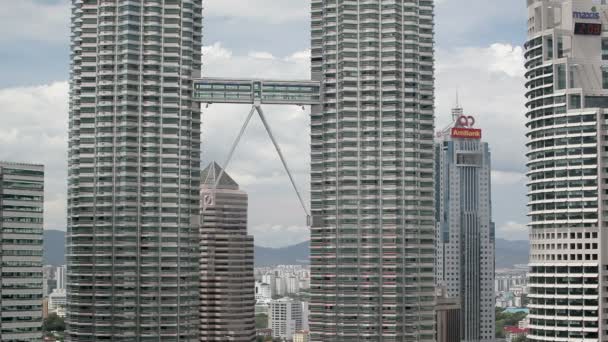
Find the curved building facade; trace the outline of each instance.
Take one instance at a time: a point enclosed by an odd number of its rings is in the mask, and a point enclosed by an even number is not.
[[[199,246],[200,109],[192,100],[192,80],[200,76],[201,62],[202,0],[72,0],[71,27],[71,76],[70,81],[67,272],[67,341],[118,341],[141,342],[198,341]]]
[[[322,105],[313,105],[311,117],[311,196],[313,220],[311,230],[311,287],[310,318],[311,342],[366,341],[386,342],[409,341],[434,341],[434,236],[433,153],[434,118],[433,21],[434,6],[432,0],[312,0],[312,78],[322,83]]]
[[[528,0],[528,38],[525,45],[528,169],[528,195],[530,238],[531,245],[528,286],[528,306],[530,310],[529,341],[608,341],[606,317],[608,299],[604,288],[606,268],[606,219],[607,165],[606,121],[608,117],[608,34],[605,28],[608,21],[608,6],[597,1],[584,0],[551,1],[543,0]]]

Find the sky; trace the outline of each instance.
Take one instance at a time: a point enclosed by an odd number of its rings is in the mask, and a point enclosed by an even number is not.
[[[527,239],[525,183],[525,140],[523,44],[526,26],[526,1],[482,0],[457,0],[436,0],[436,124],[439,129],[448,124],[457,93],[467,115],[473,115],[492,151],[492,182],[493,218],[496,223],[498,237],[511,240]],[[0,160],[45,164],[45,228],[66,230],[67,127],[68,105],[70,0],[1,0],[0,17]],[[205,76],[230,76],[300,79],[309,79],[310,33],[309,0],[204,0],[203,72]],[[256,117],[250,125],[227,171],[249,195],[249,230],[257,245],[279,247],[305,241],[309,235],[304,213],[268,137]],[[271,126],[293,172],[299,187],[309,199],[309,110],[296,107],[269,107],[264,108]],[[203,110],[203,166],[216,159],[221,165],[249,109],[247,106],[214,104]]]

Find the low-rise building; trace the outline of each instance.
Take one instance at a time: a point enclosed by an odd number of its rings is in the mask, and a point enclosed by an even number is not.
[[[293,342],[309,342],[309,332],[307,331],[299,331],[295,333],[293,337]]]
[[[307,328],[308,316],[307,304],[290,298],[280,298],[282,299],[273,300],[270,304],[270,308],[268,318],[268,327],[273,330],[272,337],[291,340],[297,331],[301,331]]]

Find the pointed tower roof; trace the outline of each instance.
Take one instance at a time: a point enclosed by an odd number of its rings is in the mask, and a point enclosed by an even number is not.
[[[217,178],[220,174],[222,172],[222,168],[213,160],[201,173],[201,183],[209,188],[215,184]],[[224,171],[221,176],[220,180],[217,186],[218,189],[238,189],[239,185]]]

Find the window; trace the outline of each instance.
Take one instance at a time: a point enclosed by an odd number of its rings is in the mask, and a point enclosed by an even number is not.
[[[580,109],[581,107],[581,96],[579,95],[569,95],[570,100],[569,103],[570,109]]]
[[[556,65],[557,80],[556,85],[557,83],[557,90],[565,89],[566,87],[566,69],[565,64],[560,64]]]

